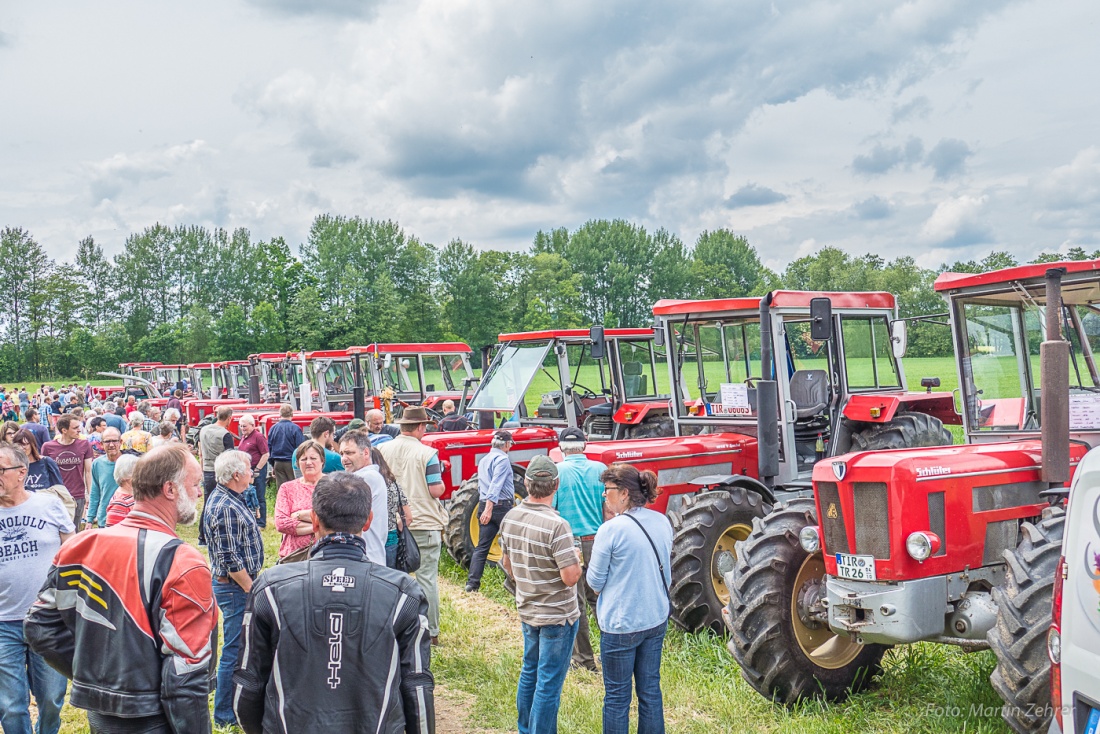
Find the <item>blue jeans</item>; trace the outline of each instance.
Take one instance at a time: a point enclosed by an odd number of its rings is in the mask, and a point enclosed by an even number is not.
[[[639,719],[638,734],[663,734],[665,730],[662,693],[660,685],[660,667],[663,643],[667,628],[667,622],[653,628],[635,633],[619,634],[601,633],[601,657],[605,689],[603,712],[603,734],[627,734],[633,683],[637,691]]]
[[[243,617],[247,598],[246,592],[234,581],[222,582],[214,578],[213,589],[223,620],[223,632],[224,642],[218,666],[215,696],[214,723],[220,726],[236,723],[232,702],[232,675],[237,663]]]
[[[53,734],[57,734],[61,725],[60,712],[64,702],[68,680],[64,676],[54,670],[39,656],[31,651],[25,641],[22,620],[0,622],[0,726],[5,734]],[[37,725],[32,729],[29,708],[31,691],[35,698],[39,716]]]
[[[259,509],[259,518],[256,523],[262,528],[266,527],[267,517],[267,502],[266,491],[268,472],[269,470],[266,464],[256,478],[249,493],[254,504],[249,504],[250,509]]]
[[[536,627],[523,623],[524,649],[523,663],[517,688],[518,729],[520,734],[556,734],[561,692],[569,666],[578,624],[576,620],[569,624]]]

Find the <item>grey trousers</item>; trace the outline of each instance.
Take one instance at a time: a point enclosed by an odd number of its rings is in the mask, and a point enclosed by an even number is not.
[[[414,576],[425,594],[428,604],[428,614],[429,632],[432,637],[438,637],[440,632],[439,615],[438,569],[441,551],[441,530],[420,530],[412,529],[412,535],[419,548],[421,563]]]
[[[586,575],[592,552],[593,540],[581,540],[581,552],[583,561],[581,577],[575,587],[580,615],[577,635],[575,639],[571,661],[573,665],[596,671],[596,663],[591,642],[587,610],[591,610],[593,618],[597,618],[597,595],[587,584]]]

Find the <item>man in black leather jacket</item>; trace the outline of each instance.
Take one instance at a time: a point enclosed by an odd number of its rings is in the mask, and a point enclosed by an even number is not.
[[[313,491],[313,525],[317,541],[308,561],[275,566],[262,574],[252,588],[244,618],[241,653],[234,676],[236,717],[247,734],[331,731],[435,734],[435,719],[426,600],[418,584],[406,574],[367,561],[361,532],[372,520],[370,488],[364,480],[344,471],[323,476]]]

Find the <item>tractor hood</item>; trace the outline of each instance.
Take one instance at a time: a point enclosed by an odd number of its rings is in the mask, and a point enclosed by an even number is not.
[[[1037,517],[1049,501],[1040,494],[1050,486],[1041,481],[1042,455],[1041,442],[1037,439],[1002,443],[921,448],[847,454],[818,462],[812,473],[827,574],[837,575],[837,553],[873,557],[878,581],[892,581],[948,574],[1002,563],[1002,551],[1016,546],[1019,519]],[[940,540],[939,549],[922,564],[909,556],[904,545],[909,535],[917,531],[934,533]],[[1075,467],[1089,449],[1084,443],[1070,445],[1070,467]]]

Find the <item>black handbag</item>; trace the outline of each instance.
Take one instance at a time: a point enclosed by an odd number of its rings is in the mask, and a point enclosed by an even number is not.
[[[409,528],[406,524],[398,533],[398,540],[395,564],[396,569],[411,574],[418,570],[421,564],[421,558],[419,548]]]

